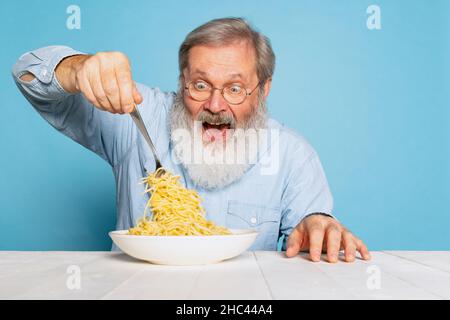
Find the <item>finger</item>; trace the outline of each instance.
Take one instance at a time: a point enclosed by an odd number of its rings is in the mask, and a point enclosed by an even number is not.
[[[131,112],[134,107],[133,87],[133,83],[130,71],[126,68],[122,68],[116,71],[116,78],[118,83],[120,96],[120,100],[121,108],[122,112],[126,113],[127,112]]]
[[[360,253],[363,259],[366,260],[370,260],[371,258],[370,252],[369,251],[366,245],[359,239],[356,240],[356,245],[357,249]]]
[[[356,254],[356,242],[354,237],[349,231],[343,233],[342,237],[344,246],[345,257],[345,261],[348,262],[352,262],[355,260]]]
[[[136,86],[135,82],[133,82],[133,97],[135,104],[141,104],[143,100],[143,98],[139,91],[138,90]]]
[[[122,113],[120,98],[120,93],[114,69],[110,67],[105,66],[105,62],[101,63],[101,70],[100,75],[102,86],[107,98],[112,106],[116,113]]]
[[[108,99],[105,92],[104,92],[100,77],[100,75],[99,71],[95,71],[97,72],[92,73],[89,77],[90,86],[94,95],[96,99],[99,103],[101,107],[110,112],[115,113],[115,111]]]
[[[313,262],[317,262],[320,261],[324,237],[324,231],[323,227],[319,226],[314,226],[316,227],[311,227],[309,234],[309,238],[310,246],[309,250],[310,252],[310,258]]]
[[[327,228],[327,258],[330,263],[334,263],[338,261],[338,257],[341,241],[341,230],[334,226],[331,226]]]
[[[88,80],[85,76],[84,74],[80,74],[77,78],[77,86],[76,84],[77,89],[81,91],[81,92],[90,103],[103,110],[104,110],[100,103],[96,98],[93,92]]]
[[[299,252],[301,247],[301,243],[303,238],[303,235],[301,231],[297,228],[295,228],[291,233],[288,238],[287,243],[286,255],[287,257],[291,257],[296,256]]]

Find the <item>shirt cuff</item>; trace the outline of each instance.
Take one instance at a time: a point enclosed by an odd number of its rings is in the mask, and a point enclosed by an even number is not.
[[[13,75],[16,81],[31,91],[34,91],[39,98],[44,98],[51,100],[60,100],[71,94],[63,89],[55,75],[55,70],[58,64],[64,59],[71,56],[84,54],[86,54],[68,47],[62,46],[49,46],[28,52],[21,56],[13,68]],[[24,81],[19,78],[26,73],[30,73],[34,75],[35,79],[31,81]]]

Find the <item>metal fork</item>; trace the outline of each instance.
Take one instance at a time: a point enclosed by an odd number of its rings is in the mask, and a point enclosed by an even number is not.
[[[131,117],[141,133],[147,142],[151,149],[156,163],[155,171],[162,167],[161,163],[157,155],[156,149],[149,135],[141,116],[139,111],[136,105],[134,109],[130,114]],[[164,174],[165,174],[165,170],[163,169],[158,172],[157,178],[158,177],[159,177]]]

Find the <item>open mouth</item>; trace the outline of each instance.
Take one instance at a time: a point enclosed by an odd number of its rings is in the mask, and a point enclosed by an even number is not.
[[[204,138],[209,142],[213,142],[219,140],[226,140],[226,136],[228,128],[229,129],[231,129],[231,125],[229,122],[223,123],[212,123],[207,121],[203,121],[205,122],[202,122],[202,126],[204,135]]]

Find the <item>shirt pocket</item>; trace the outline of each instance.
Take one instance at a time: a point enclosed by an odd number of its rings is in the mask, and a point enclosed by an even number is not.
[[[229,200],[226,219],[226,224],[228,228],[237,229],[250,229],[258,232],[258,236],[250,250],[276,250],[278,238],[280,219],[280,208],[266,206],[231,200]]]

